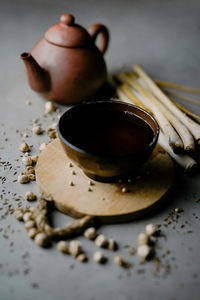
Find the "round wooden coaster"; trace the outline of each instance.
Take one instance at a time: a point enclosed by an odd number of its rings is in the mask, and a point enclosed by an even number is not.
[[[173,178],[173,163],[168,154],[158,147],[154,151],[150,159],[140,169],[136,177],[130,183],[103,183],[92,181],[93,185],[91,185],[91,180],[84,174],[80,168],[75,165],[71,166],[70,160],[63,151],[60,141],[56,138],[42,152],[37,163],[36,172],[37,183],[41,191],[49,200],[53,200],[57,208],[63,212],[73,217],[77,218],[86,215],[91,215],[99,217],[104,222],[119,222],[128,221],[137,217],[143,216],[148,212],[156,208],[164,199],[171,186]],[[123,188],[127,189],[127,192],[122,192]],[[68,183],[73,182],[73,187]]]

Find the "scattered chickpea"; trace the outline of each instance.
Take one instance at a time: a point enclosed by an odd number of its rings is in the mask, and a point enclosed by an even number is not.
[[[25,172],[26,175],[35,174],[35,169],[31,166],[27,166]]]
[[[24,213],[23,217],[23,221],[26,222],[32,219],[32,213],[31,212],[28,212]]]
[[[69,186],[74,186],[75,185],[73,181],[69,181]]]
[[[114,263],[119,266],[122,267],[124,264],[124,262],[121,256],[119,255],[115,255],[114,258]]]
[[[55,130],[57,129],[57,123],[55,123],[57,122],[53,123],[50,127]]]
[[[96,229],[94,227],[91,227],[87,228],[84,232],[84,236],[88,239],[92,240],[96,238],[97,232],[96,234]]]
[[[30,206],[29,211],[33,213],[34,211],[35,213],[36,208],[35,207],[31,207]]]
[[[24,214],[22,210],[20,209],[15,209],[14,214],[15,218],[20,221],[24,220],[23,219],[23,216]]]
[[[51,113],[55,111],[56,107],[55,106],[52,102],[49,101],[45,103],[45,113]]]
[[[147,233],[143,232],[141,232],[138,236],[138,243],[141,245],[148,245],[149,241],[149,237]]]
[[[179,208],[174,208],[174,212],[177,213],[181,212],[180,211]]]
[[[42,129],[41,126],[33,124],[35,125],[33,126],[32,131],[33,133],[38,135],[42,133]]]
[[[31,156],[26,156],[26,155],[22,157],[22,161],[24,165],[29,166],[33,165],[32,164],[32,161]]]
[[[69,251],[71,255],[76,257],[79,253],[80,255],[81,249],[81,245],[79,241],[77,240],[72,240],[71,242],[70,240],[69,247]]]
[[[37,245],[41,247],[43,247],[47,246],[48,242],[48,236],[44,233],[37,233],[35,236],[34,240]]]
[[[81,262],[86,262],[87,260],[87,256],[83,253],[82,253],[77,256],[77,260],[79,260]]]
[[[29,147],[27,143],[23,142],[22,142],[19,147],[19,149],[21,152],[25,152],[29,151]]]
[[[25,195],[25,199],[29,201],[33,201],[37,199],[37,196],[32,192],[26,192]]]
[[[38,232],[38,230],[34,227],[33,227],[28,230],[28,234],[29,238],[32,238],[33,239],[36,235]]]
[[[88,190],[90,192],[94,191],[93,190],[93,189],[89,187]]]
[[[151,254],[152,250],[148,245],[140,245],[137,250],[138,256],[144,259],[147,259],[150,254]]]
[[[108,243],[108,249],[112,251],[115,251],[117,247],[116,243],[113,238],[109,238]]]
[[[108,242],[106,238],[103,234],[100,234],[95,240],[95,244],[99,247],[105,247],[106,246]]]
[[[21,174],[17,177],[19,178],[17,179],[19,183],[24,184],[29,182],[29,177],[27,175]]]
[[[97,263],[102,263],[105,259],[104,254],[100,251],[98,251],[94,253],[93,260]]]
[[[57,249],[61,252],[67,254],[69,253],[69,244],[65,241],[59,241],[57,244]]]
[[[30,174],[28,175],[29,179],[29,180],[34,181],[36,180],[36,178],[35,174]]]
[[[72,165],[71,161],[68,165],[69,167],[73,167],[73,163]]]
[[[41,152],[47,147],[47,143],[42,143],[39,148],[40,153]]]
[[[49,128],[48,127],[47,131],[49,138],[54,139],[57,137],[57,133],[55,129]]]
[[[76,173],[73,169],[72,174],[72,175],[76,175]]]
[[[148,224],[147,226],[146,224],[146,233],[151,236],[152,235],[154,235],[157,231],[157,227],[156,226],[152,224]]]
[[[26,230],[31,230],[29,229],[34,228],[35,224],[36,223],[32,220],[28,220],[30,221],[25,222],[24,227]]]
[[[38,157],[37,155],[33,155],[35,156],[31,156],[32,161],[35,165],[37,163]]]

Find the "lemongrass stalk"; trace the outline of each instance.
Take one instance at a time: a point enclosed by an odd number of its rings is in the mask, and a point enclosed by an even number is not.
[[[170,99],[179,109],[192,118],[199,123],[200,123],[200,116],[199,116],[195,114],[179,103],[172,98],[170,96]]]
[[[197,89],[190,87],[177,84],[165,81],[159,80],[154,80],[155,83],[161,87],[164,87],[178,90],[186,92],[193,94],[200,95],[200,90],[198,89]]]
[[[200,125],[195,122],[188,117],[180,110],[176,107],[173,103],[162,91],[155,83],[143,70],[139,65],[135,65],[134,67],[134,71],[141,77],[151,91],[167,108],[181,121],[185,124],[185,125],[190,131],[199,144],[200,144]]]
[[[145,106],[150,110],[151,110],[154,116],[162,129],[164,133],[167,137],[169,141],[170,146],[172,147],[175,152],[179,151],[184,148],[183,147],[183,143],[179,136],[174,129],[163,113],[162,113],[158,107],[155,102],[155,98],[149,91],[144,89],[140,84],[125,74],[123,74],[122,77],[125,80],[142,96],[142,100]]]
[[[145,110],[149,113],[151,113],[151,111],[144,105],[143,104],[139,99],[132,91],[129,85],[121,81],[119,77],[115,76],[115,79],[116,77],[118,83],[113,85],[115,85],[116,92],[120,94],[123,99],[124,97],[124,101],[128,103],[133,103],[141,108]]]
[[[195,147],[195,145],[193,137],[189,131],[186,126],[168,110],[158,99],[153,96],[151,99],[158,108],[168,120],[172,125],[176,131],[179,135],[183,142],[184,148],[187,151],[194,151]],[[137,82],[132,75],[131,78],[128,74],[124,74],[124,77],[127,78],[128,82],[134,87],[134,83],[138,83]],[[146,90],[140,85],[139,81],[138,84],[139,84],[141,89]]]
[[[162,89],[167,95],[172,96],[176,98],[180,99],[186,102],[187,102],[200,106],[200,101],[197,100],[186,96],[182,95],[178,93],[173,92],[165,89]]]
[[[185,169],[185,172],[190,173],[194,172],[197,168],[198,164],[197,163],[193,158],[186,154],[175,154],[172,150],[168,143],[164,134],[163,134],[161,130],[159,136],[158,141],[159,145],[176,161],[179,165]]]

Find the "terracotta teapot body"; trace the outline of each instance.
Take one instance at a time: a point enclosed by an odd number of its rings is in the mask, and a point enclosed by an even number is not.
[[[75,24],[73,16],[65,14],[61,16],[61,23],[53,26],[46,32],[44,38],[37,43],[31,51],[31,53],[22,53],[21,56],[26,66],[29,83],[32,89],[40,93],[45,98],[52,101],[56,101],[61,103],[72,104],[80,102],[89,99],[101,88],[105,81],[107,76],[107,71],[103,55],[107,47],[109,37],[107,28],[103,25],[99,24],[95,24],[90,26],[87,31],[79,25]],[[95,45],[95,39],[101,32],[102,38],[100,48]]]

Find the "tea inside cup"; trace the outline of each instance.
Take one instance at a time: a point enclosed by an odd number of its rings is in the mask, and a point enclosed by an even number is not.
[[[145,111],[136,106],[117,101],[101,101],[97,102],[92,102],[76,105],[63,114],[59,122],[58,127],[59,137],[64,149],[71,160],[75,162],[89,177],[99,181],[115,181],[115,179],[137,169],[142,163],[148,159],[158,139],[159,129],[157,123],[153,117]]]

